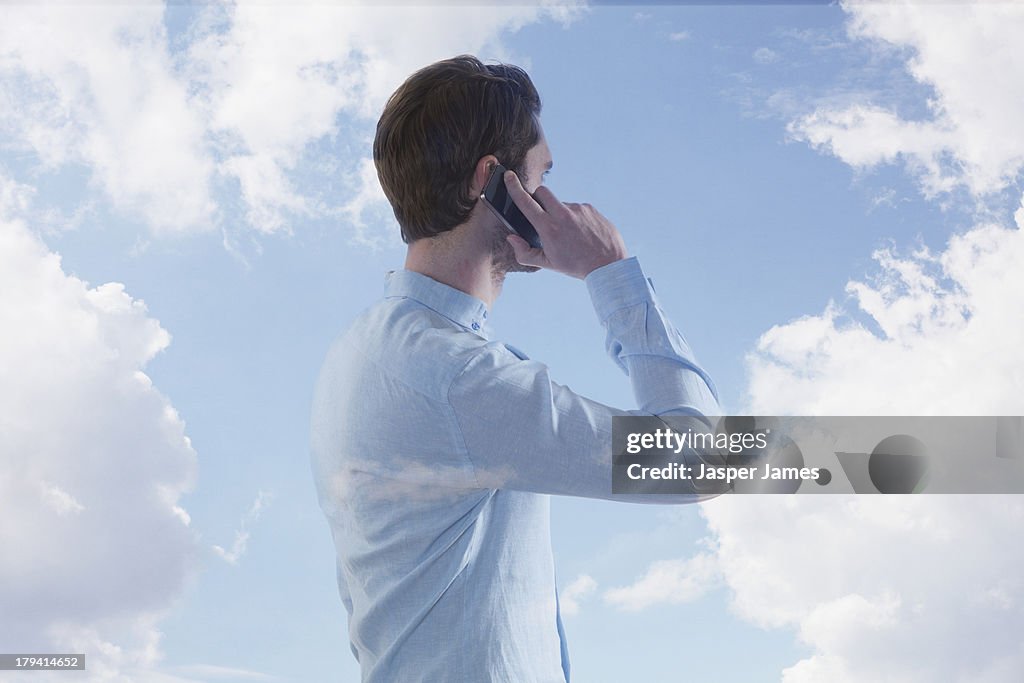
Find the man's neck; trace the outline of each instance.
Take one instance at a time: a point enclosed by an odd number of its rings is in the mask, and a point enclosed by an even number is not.
[[[478,231],[470,231],[470,224],[464,224],[452,231],[433,238],[420,239],[409,245],[405,266],[407,270],[420,273],[483,301],[490,310],[501,291],[505,273],[495,273],[489,244],[475,237]]]

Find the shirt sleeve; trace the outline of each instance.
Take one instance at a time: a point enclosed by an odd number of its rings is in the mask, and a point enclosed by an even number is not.
[[[708,416],[721,414],[716,388],[707,373],[698,365],[686,341],[661,311],[652,286],[634,256],[594,270],[585,280],[596,312],[606,331],[606,348],[613,361],[628,375],[639,410],[618,409],[586,398],[551,380],[547,366],[519,356],[502,344],[492,342],[474,354],[451,384],[448,399],[468,457],[480,486],[622,501],[665,504],[698,502],[726,492],[719,482],[705,482],[699,491],[691,479],[691,492],[667,494],[658,493],[612,494],[612,417],[617,416],[688,416],[710,427]],[[725,464],[693,449],[681,453],[691,466],[700,461],[713,466]]]

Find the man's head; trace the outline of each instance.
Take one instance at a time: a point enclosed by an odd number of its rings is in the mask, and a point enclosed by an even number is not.
[[[410,243],[445,233],[467,222],[478,204],[479,194],[494,163],[499,162],[517,173],[530,193],[541,184],[543,170],[550,166],[550,154],[538,119],[541,107],[539,95],[528,75],[518,67],[502,64],[486,65],[468,54],[431,64],[410,76],[391,96],[378,123],[373,148],[378,177],[400,225],[404,242]],[[512,251],[497,228],[497,220],[491,220],[497,257],[507,257]],[[505,269],[520,270],[513,256]]]

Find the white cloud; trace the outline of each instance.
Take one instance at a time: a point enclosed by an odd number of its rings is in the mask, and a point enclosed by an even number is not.
[[[582,574],[577,577],[559,592],[559,607],[562,614],[568,616],[574,616],[579,613],[581,601],[595,591],[598,584],[592,577],[586,574]]]
[[[681,42],[689,39],[691,34],[687,31],[677,31],[669,34],[669,40],[673,42]]]
[[[934,89],[935,97],[927,103],[930,116],[922,120],[906,120],[893,111],[865,102],[842,108],[823,107],[790,125],[792,135],[830,152],[853,166],[865,167],[902,160],[920,180],[926,196],[934,196],[962,185],[977,196],[993,193],[1012,183],[1024,166],[1024,139],[1019,126],[1020,102],[1024,101],[1024,53],[1019,48],[1019,36],[1024,30],[1024,5],[1017,3],[963,3],[867,2],[844,4],[850,16],[847,32],[852,40],[879,41],[910,51],[905,68],[917,81]]]
[[[760,64],[769,64],[779,60],[779,54],[775,51],[766,47],[760,47],[752,54],[754,61]]]
[[[958,181],[956,177],[945,172],[946,155],[956,143],[956,132],[945,122],[906,121],[890,111],[873,105],[855,104],[843,109],[820,109],[790,124],[787,128],[791,134],[817,148],[826,150],[854,167],[863,168],[904,159],[910,168],[920,175],[926,195],[931,196],[952,190]]]
[[[268,155],[249,154],[230,157],[220,164],[219,171],[235,177],[239,185],[241,197],[246,208],[246,218],[249,225],[260,232],[271,233],[279,231],[292,233],[290,218],[298,216],[311,216],[313,212],[307,199],[296,192],[281,166]]]
[[[719,574],[716,557],[708,553],[701,553],[691,558],[659,561],[652,563],[644,575],[628,586],[606,590],[602,596],[605,602],[623,610],[635,611],[659,604],[679,604],[693,601],[701,597],[718,584]]]
[[[1024,254],[1024,201],[1015,214],[1016,228],[985,221],[950,239],[944,251],[936,255],[922,249],[900,256],[893,247],[873,254],[881,270],[872,282],[849,281],[846,290],[854,309],[847,319],[841,306],[830,300],[824,312],[774,327],[759,338],[756,351],[749,356],[748,408],[754,411],[830,414],[886,413],[1003,414],[1024,411],[1024,370],[1013,351],[1024,342],[1024,279],[1017,265]],[[907,72],[934,89],[930,120],[910,121],[865,101],[836,109],[824,108],[790,124],[790,130],[815,147],[825,148],[856,168],[903,159],[910,171],[919,176],[929,197],[962,185],[978,195],[1012,188],[1024,165],[1024,137],[1019,127],[1020,102],[1024,101],[1024,60],[1015,39],[1024,29],[1024,6],[1007,3],[958,4],[860,3],[847,5],[850,38],[862,41],[883,41],[892,49],[908,49]]]
[[[49,251],[16,214],[32,213],[29,206],[6,197],[0,205],[0,341],[0,491],[3,509],[0,523],[0,641],[8,652],[89,652],[90,680],[125,680],[118,671],[153,665],[159,658],[157,623],[194,571],[197,545],[177,501],[195,482],[196,458],[179,416],[143,373],[144,366],[169,343],[169,335],[118,282],[93,287],[63,271],[59,256]]]
[[[162,5],[8,5],[0,10],[0,144],[33,154],[44,172],[72,163],[86,166],[94,184],[117,209],[142,219],[156,234],[206,230],[234,221],[235,204],[240,198],[247,225],[260,233],[289,232],[296,221],[334,215],[355,216],[357,240],[373,243],[362,217],[385,218],[384,231],[394,227],[386,201],[362,169],[367,139],[386,98],[411,72],[433,61],[466,52],[497,59],[513,59],[501,42],[502,35],[538,21],[572,22],[587,9],[580,4],[537,3],[516,5],[376,7],[359,3],[278,5],[255,2],[166,7],[171,16],[195,15],[195,20],[170,49]],[[336,165],[355,170],[343,184],[328,175]],[[322,164],[317,154],[331,156],[333,164]]]
[[[144,219],[157,233],[201,229],[212,225],[213,204],[208,184],[213,167],[204,142],[204,124],[191,104],[187,87],[175,74],[167,49],[162,6],[154,4],[78,5],[6,4],[0,11],[0,130],[5,146],[33,152],[44,170],[68,164],[82,164],[89,168],[95,184],[119,210]]]
[[[1018,570],[1024,560],[1024,547],[1014,541],[1024,525],[1024,502],[1013,496],[820,496],[734,496],[701,507],[717,547],[717,559],[733,596],[732,609],[743,619],[765,628],[792,628],[813,653],[783,671],[785,682],[886,680],[896,683],[925,681],[1017,680],[1024,655],[1024,579]],[[1006,676],[992,667],[1002,661]]]
[[[40,481],[39,486],[42,499],[44,503],[59,515],[76,514],[83,511],[85,507],[72,496],[61,488],[44,481]]]
[[[923,249],[902,257],[887,249],[874,254],[881,270],[874,282],[851,281],[846,287],[858,315],[845,317],[840,306],[830,301],[824,312],[773,327],[762,335],[748,359],[747,411],[751,414],[934,414],[967,415],[1016,414],[1024,413],[1024,367],[1016,350],[1024,346],[1024,274],[1019,268],[1024,259],[1024,231],[987,224],[951,238],[945,251],[934,255]],[[873,321],[870,327],[858,319]]]
[[[0,216],[12,215],[23,216],[28,214],[36,191],[32,186],[20,183],[0,172]]]

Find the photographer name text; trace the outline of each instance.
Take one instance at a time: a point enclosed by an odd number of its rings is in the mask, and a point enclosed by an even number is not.
[[[730,482],[740,480],[790,480],[803,479],[816,480],[819,476],[820,468],[772,466],[766,463],[761,466],[735,467],[711,466],[701,463],[696,466],[674,463],[661,467],[645,467],[638,463],[634,463],[628,466],[626,473],[630,480],[709,480]]]

